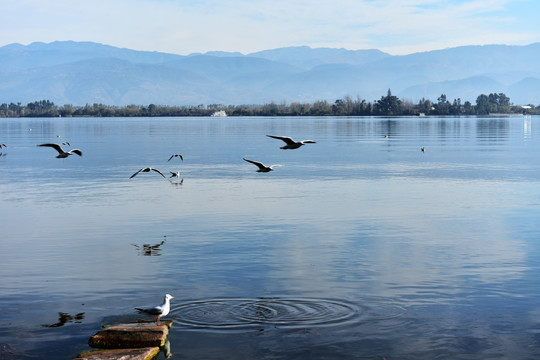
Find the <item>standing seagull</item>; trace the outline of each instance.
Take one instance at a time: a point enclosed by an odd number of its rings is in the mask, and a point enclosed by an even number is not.
[[[130,175],[130,179],[134,177],[141,172],[147,172],[154,171],[158,173],[163,177],[165,178],[164,174],[160,171],[158,169],[154,169],[154,168],[149,167],[147,168],[143,168],[138,171],[131,176]]]
[[[169,162],[172,158],[176,157],[180,157],[180,158],[183,162],[183,156],[180,154],[173,154],[173,156],[172,154],[168,160]]]
[[[280,147],[280,149],[296,149],[306,144],[307,143],[316,143],[315,141],[311,140],[294,141],[292,138],[288,137],[265,135],[267,136],[275,139],[279,139],[285,142],[287,144],[284,146]]]
[[[259,172],[269,172],[273,170],[273,167],[278,166],[280,165],[272,165],[268,167],[263,164],[263,163],[255,161],[250,160],[243,158],[243,160],[253,164],[257,166],[260,169],[256,171]]]
[[[169,313],[170,309],[170,300],[174,298],[174,297],[168,294],[166,294],[164,298],[164,300],[163,304],[150,308],[140,308],[136,307],[135,309],[139,311],[139,313],[143,313],[152,316],[157,316],[157,322],[158,326],[159,324],[160,317],[165,316]]]
[[[51,143],[44,143],[46,144],[41,144],[36,146],[49,147],[51,147],[55,149],[60,154],[55,157],[58,158],[66,158],[74,153],[80,156],[82,156],[83,155],[81,150],[77,149],[73,149],[67,152],[63,150],[61,146],[57,144]]]

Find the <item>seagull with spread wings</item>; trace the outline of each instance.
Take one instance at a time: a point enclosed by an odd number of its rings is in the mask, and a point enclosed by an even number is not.
[[[74,154],[78,154],[76,155],[82,156],[82,151],[78,149],[73,149],[69,151],[65,152],[59,144],[51,143],[44,143],[36,146],[47,147],[51,147],[55,149],[58,153],[57,158],[66,158],[71,155]]]
[[[175,157],[180,157],[180,158],[183,162],[183,156],[180,154],[173,154],[173,156],[172,154],[168,160],[169,161]]]
[[[308,143],[316,143],[316,142],[312,140],[308,140],[296,141],[294,140],[290,137],[280,136],[266,135],[266,136],[284,141],[287,144],[279,148],[282,149],[296,149]]]
[[[257,171],[258,172],[269,172],[273,170],[273,167],[279,166],[281,165],[273,165],[266,167],[263,163],[247,159],[243,158],[244,161],[251,163],[255,165],[259,168]]]
[[[148,172],[152,171],[156,172],[161,175],[161,176],[165,178],[165,176],[162,172],[157,169],[149,167],[145,168],[143,168],[139,170],[131,176],[130,175],[130,179],[134,177],[141,172]]]

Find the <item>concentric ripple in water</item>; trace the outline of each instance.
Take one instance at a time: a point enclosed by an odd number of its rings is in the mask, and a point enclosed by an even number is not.
[[[282,328],[317,327],[339,326],[366,320],[378,320],[400,316],[404,312],[403,308],[395,305],[379,303],[380,307],[361,305],[351,302],[333,299],[312,299],[302,298],[298,299],[276,298],[228,298],[226,299],[213,299],[193,301],[174,306],[170,315],[177,323],[192,329],[233,330],[249,329],[260,326],[274,326]]]

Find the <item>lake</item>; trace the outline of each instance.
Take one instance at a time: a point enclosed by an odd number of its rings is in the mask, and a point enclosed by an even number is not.
[[[168,318],[175,321],[160,359],[498,359],[540,359],[540,116],[503,117],[291,118],[116,118],[0,119],[0,165],[0,359],[71,359],[88,348],[87,341],[103,324],[141,320],[134,307],[159,305],[167,292],[174,296]],[[264,135],[283,135],[317,141],[295,150],[280,150],[284,143]],[[56,150],[36,144],[69,142],[65,149],[80,148],[84,155],[58,159]],[[263,174],[243,158],[280,165]],[[156,172],[133,174],[145,167],[158,168],[166,179]],[[180,171],[182,180],[169,177],[169,171]]]

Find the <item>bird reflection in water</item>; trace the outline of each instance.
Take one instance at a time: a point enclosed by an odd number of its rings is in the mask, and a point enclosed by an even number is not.
[[[149,244],[138,245],[136,244],[131,244],[138,250],[139,254],[139,255],[148,256],[160,256],[161,254],[161,246],[165,244],[166,240],[166,235],[165,235],[163,240],[159,243],[153,245]]]
[[[59,317],[58,322],[57,322],[53,324],[43,324],[40,326],[50,328],[65,326],[64,325],[71,322],[78,323],[82,323],[83,318],[84,320],[85,313],[80,313],[73,315],[67,314],[69,313],[60,312],[58,313]]]
[[[168,339],[167,339],[164,344],[160,346],[160,349],[163,354],[163,356],[167,359],[171,358],[173,354],[170,349],[170,343]]]
[[[170,184],[173,186],[178,187],[182,185],[183,185],[183,183],[184,179],[179,180],[181,181],[175,181],[169,180]]]

